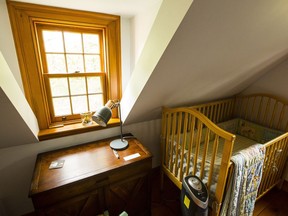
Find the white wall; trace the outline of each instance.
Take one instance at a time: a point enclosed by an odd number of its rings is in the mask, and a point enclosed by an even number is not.
[[[152,5],[147,6],[147,8],[137,15],[131,19],[131,39],[132,43],[131,50],[131,71],[133,71],[135,65],[140,55],[150,31],[153,24],[156,16],[162,3],[162,0],[155,0],[154,4]]]
[[[20,71],[17,59],[15,45],[14,47],[14,42],[8,14],[6,3],[6,0],[0,0],[0,17],[1,23],[0,28],[1,32],[0,37],[0,49],[11,70],[12,71],[15,78],[21,89],[23,90],[23,88]]]
[[[276,66],[246,89],[243,93],[247,94],[250,93],[260,93],[258,92],[272,94],[285,99],[288,101],[288,86],[287,82],[288,78],[288,58]]]
[[[131,24],[131,19],[121,17],[121,53],[122,59],[121,57],[122,69],[122,91],[124,92],[128,82],[131,75],[131,59],[129,58],[127,58],[127,56],[131,56],[131,31],[130,22]]]

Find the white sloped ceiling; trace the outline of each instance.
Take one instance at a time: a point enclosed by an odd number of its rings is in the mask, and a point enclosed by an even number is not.
[[[0,120],[1,118],[0,125],[1,129],[0,132],[0,136],[1,140],[0,144],[0,148],[10,147],[16,145],[34,143],[38,142],[38,137],[37,137],[39,130],[37,120],[28,103],[25,98],[12,73],[1,52],[0,53]]]
[[[133,94],[133,88],[128,88],[122,98],[124,109],[124,119],[126,124],[160,118],[161,106],[175,106],[191,104],[223,98],[239,93],[288,56],[288,2],[284,0],[251,0],[236,1],[220,0],[216,1],[206,0],[195,0],[191,6],[175,34],[144,85],[140,79],[130,79],[134,86],[141,86],[140,94]],[[157,47],[144,47],[143,53],[153,53]],[[148,63],[154,61],[142,55],[145,67],[149,70]],[[144,72],[136,67],[132,75]],[[132,101],[131,96],[134,101],[130,104],[126,101]]]

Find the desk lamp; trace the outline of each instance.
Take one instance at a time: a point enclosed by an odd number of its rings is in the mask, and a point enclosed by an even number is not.
[[[93,120],[97,123],[103,127],[106,127],[108,122],[110,119],[112,115],[112,109],[117,108],[118,108],[119,115],[120,119],[120,126],[121,138],[119,139],[113,140],[110,144],[110,146],[112,149],[119,150],[127,148],[128,144],[128,141],[124,139],[123,140],[122,124],[121,113],[121,109],[120,102],[117,100],[109,100],[105,105],[95,112],[95,113],[92,117]]]

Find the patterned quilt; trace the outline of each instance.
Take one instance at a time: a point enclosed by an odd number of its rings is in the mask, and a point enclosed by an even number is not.
[[[243,215],[248,216],[253,215],[254,206],[256,201],[257,194],[258,188],[260,184],[262,175],[265,152],[265,146],[260,144],[256,144],[252,146],[239,152],[231,157],[231,161],[233,162],[235,167],[231,182],[230,182],[221,211],[221,216],[234,216]]]

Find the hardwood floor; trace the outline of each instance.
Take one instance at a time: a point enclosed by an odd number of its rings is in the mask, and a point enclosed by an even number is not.
[[[253,216],[287,216],[288,214],[288,193],[286,192],[275,188],[275,189],[272,190],[259,200],[256,203]]]
[[[153,170],[152,179],[152,216],[181,216],[180,195],[180,191],[165,175],[164,180],[164,189],[161,193],[160,186],[160,169],[157,168]],[[272,190],[259,200],[256,203],[253,216],[288,216],[288,193],[284,191],[279,190],[275,188]]]
[[[165,175],[164,182],[164,189],[162,192],[160,189],[160,169],[157,168],[153,170],[152,179],[152,201],[151,208],[152,216],[176,216],[181,215],[180,196],[180,191]]]

